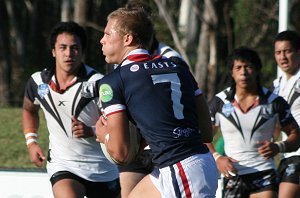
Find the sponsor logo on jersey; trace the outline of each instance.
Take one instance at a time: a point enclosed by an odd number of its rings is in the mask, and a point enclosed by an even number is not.
[[[99,93],[101,101],[103,102],[107,102],[111,100],[113,97],[113,91],[110,85],[106,84],[102,84],[100,87]]]
[[[44,98],[49,92],[49,88],[48,84],[44,84],[46,83],[38,85],[38,95],[42,98],[40,99],[44,99]]]
[[[65,106],[65,102],[68,102],[66,101],[57,101],[59,102],[58,106]]]
[[[135,64],[130,67],[130,71],[135,72],[139,70],[139,65]]]
[[[171,62],[147,62],[143,64],[145,69],[155,69],[166,68],[173,67],[177,67],[177,65],[175,63]]]
[[[234,108],[232,104],[231,103],[227,103],[223,105],[222,112],[226,117],[229,117],[234,110]]]
[[[93,90],[94,86],[94,82],[83,82],[82,87],[81,93],[82,97],[89,98],[95,97],[94,96],[94,90],[93,92],[94,88]]]
[[[178,127],[173,130],[173,134],[177,135],[175,137],[175,138],[184,137],[190,137],[192,133],[193,133],[197,130],[190,128],[186,128]]]

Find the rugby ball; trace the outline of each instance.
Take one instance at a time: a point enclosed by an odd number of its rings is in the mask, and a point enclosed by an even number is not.
[[[102,150],[106,158],[112,163],[118,165],[125,165],[130,163],[136,159],[137,153],[138,155],[141,140],[141,136],[137,128],[136,128],[131,122],[129,126],[130,138],[130,143],[129,154],[128,159],[126,164],[122,163],[121,163],[113,158],[114,157],[111,157],[106,148],[106,146],[104,143],[100,143],[101,147]]]

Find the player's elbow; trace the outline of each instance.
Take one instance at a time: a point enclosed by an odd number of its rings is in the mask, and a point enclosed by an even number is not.
[[[202,138],[204,144],[205,143],[211,143],[213,140],[213,136],[211,135],[207,135]]]
[[[213,132],[212,127],[207,127],[204,132],[201,133],[203,142],[206,143],[211,143],[213,140]]]
[[[127,148],[122,148],[124,149],[112,150],[110,152],[111,157],[115,160],[117,164],[122,165],[123,165],[128,163],[128,159],[129,151]]]

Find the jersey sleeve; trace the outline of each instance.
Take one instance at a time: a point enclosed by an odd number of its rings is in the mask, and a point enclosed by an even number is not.
[[[122,81],[119,75],[118,76],[119,72],[116,71],[109,74],[103,78],[98,81],[99,85],[99,94],[101,107],[106,116],[123,111],[126,109],[125,102],[123,95]]]
[[[218,114],[219,109],[222,105],[223,103],[221,99],[219,97],[215,96],[209,101],[209,103],[208,104],[211,118],[212,124],[216,126],[219,126],[219,122],[217,116],[217,112]]]
[[[273,102],[273,105],[275,110],[278,114],[279,118],[279,121],[282,127],[284,127],[293,122],[296,122],[294,118],[291,113],[290,107],[286,101],[281,97],[277,97]]]
[[[29,99],[32,103],[34,103],[36,95],[37,86],[32,77],[27,81],[25,88],[25,94],[24,92],[25,97]]]

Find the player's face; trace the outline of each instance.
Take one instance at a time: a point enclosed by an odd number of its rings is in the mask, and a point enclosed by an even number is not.
[[[104,35],[100,41],[101,46],[102,44],[102,50],[105,57],[106,62],[112,64],[117,64],[121,63],[125,55],[125,53],[124,36],[117,32],[115,26],[116,28],[117,20],[115,19],[109,19],[104,31]]]
[[[236,88],[251,89],[256,88],[256,87],[257,81],[256,83],[257,75],[258,75],[256,70],[254,66],[247,62],[242,61],[238,60],[235,60],[234,63],[232,70],[232,76],[236,84]]]
[[[291,43],[288,41],[278,41],[275,43],[274,50],[274,54],[276,62],[278,65],[282,70],[283,71],[289,75],[291,75],[295,74],[300,66],[300,50],[298,50],[298,52],[293,49]]]
[[[76,36],[66,33],[62,33],[57,36],[56,42],[54,48],[53,50],[52,48],[52,53],[53,57],[55,57],[56,64],[56,68],[57,72],[64,72],[70,74],[74,74],[74,72],[76,72],[78,67],[80,66],[83,54],[82,55],[82,50],[80,41]]]

